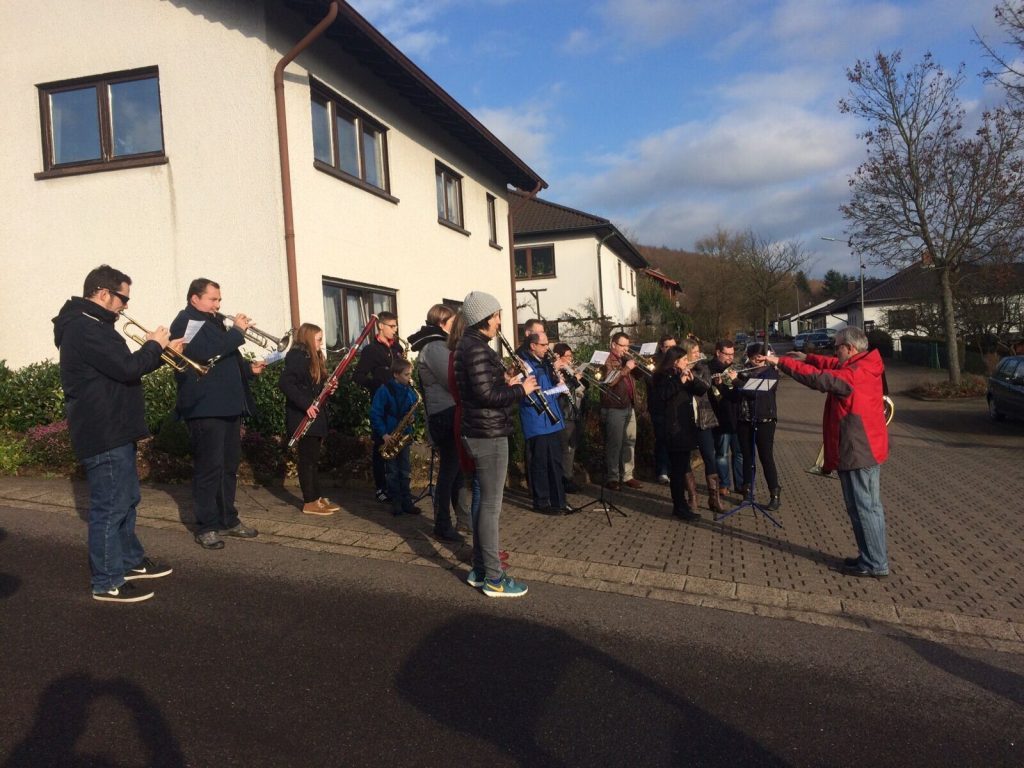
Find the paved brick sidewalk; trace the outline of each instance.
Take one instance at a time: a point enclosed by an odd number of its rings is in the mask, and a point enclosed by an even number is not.
[[[1024,569],[1019,526],[1024,485],[1020,472],[1024,424],[989,424],[983,400],[937,403],[895,396],[897,411],[891,430],[893,450],[882,476],[893,576],[881,581],[842,577],[830,568],[855,549],[837,481],[806,474],[819,449],[822,396],[785,379],[779,391],[780,424],[775,447],[784,492],[779,529],[747,510],[718,525],[706,510],[702,522],[690,526],[671,517],[667,489],[650,483],[641,490],[608,495],[629,517],[612,516],[611,527],[597,507],[565,518],[541,517],[530,511],[526,495],[508,493],[502,519],[502,545],[509,550],[516,577],[857,629],[903,634],[1024,654]],[[343,512],[325,519],[300,515],[292,489],[243,487],[237,500],[244,519],[261,529],[259,541],[349,555],[374,557],[433,567],[462,568],[469,548],[454,551],[430,538],[430,518],[395,518],[364,489],[335,493]],[[85,485],[61,479],[0,478],[0,499],[73,514],[85,508]],[[190,517],[187,486],[145,487],[140,513],[142,525],[183,530]],[[898,394],[917,379],[936,376],[935,372],[892,366],[889,375],[891,389]]]

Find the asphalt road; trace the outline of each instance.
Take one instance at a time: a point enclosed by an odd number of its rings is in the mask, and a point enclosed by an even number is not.
[[[1007,655],[588,591],[538,583],[523,600],[488,600],[443,570],[235,541],[221,552],[202,552],[183,531],[140,529],[149,552],[175,565],[174,575],[153,582],[157,598],[135,605],[100,604],[89,598],[83,522],[61,514],[0,509],[0,766],[635,766],[1018,766],[1024,763],[1024,656]]]

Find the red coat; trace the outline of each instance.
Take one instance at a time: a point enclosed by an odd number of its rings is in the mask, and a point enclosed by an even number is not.
[[[805,363],[789,358],[780,358],[778,367],[797,381],[827,394],[823,417],[824,457],[823,471],[862,469],[883,463],[888,457],[888,436],[884,413],[883,384],[884,365],[877,349],[852,356],[841,365],[837,358],[809,354]]]

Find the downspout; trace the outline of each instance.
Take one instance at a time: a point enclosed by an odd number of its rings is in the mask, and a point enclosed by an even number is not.
[[[300,324],[293,208],[284,88],[284,68],[314,42],[333,23],[339,12],[339,0],[332,0],[328,13],[301,41],[278,62],[274,72],[274,83],[284,219],[286,255],[291,326],[296,329]]]
[[[599,240],[597,247],[597,269],[598,277],[599,299],[598,305],[599,313],[599,328],[603,321],[605,316],[603,288],[603,279],[601,257],[601,250],[604,243],[615,235],[614,229],[608,234]]]
[[[512,317],[514,330],[518,326],[517,319],[516,287],[514,230],[513,225],[514,217],[525,204],[536,197],[543,187],[543,183],[538,181],[534,189],[516,204],[508,206],[507,221],[509,244],[509,257]]]

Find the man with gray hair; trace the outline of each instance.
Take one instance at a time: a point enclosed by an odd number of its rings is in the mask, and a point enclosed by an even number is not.
[[[857,558],[845,558],[841,573],[857,577],[880,578],[889,574],[886,540],[885,516],[880,497],[880,466],[888,457],[888,438],[884,412],[884,365],[877,350],[868,351],[868,339],[861,328],[849,326],[836,335],[836,358],[823,355],[792,353],[790,358],[768,357],[768,362],[776,365],[798,382],[827,394],[823,417],[824,453],[823,473],[838,470],[845,502],[859,550]]]

